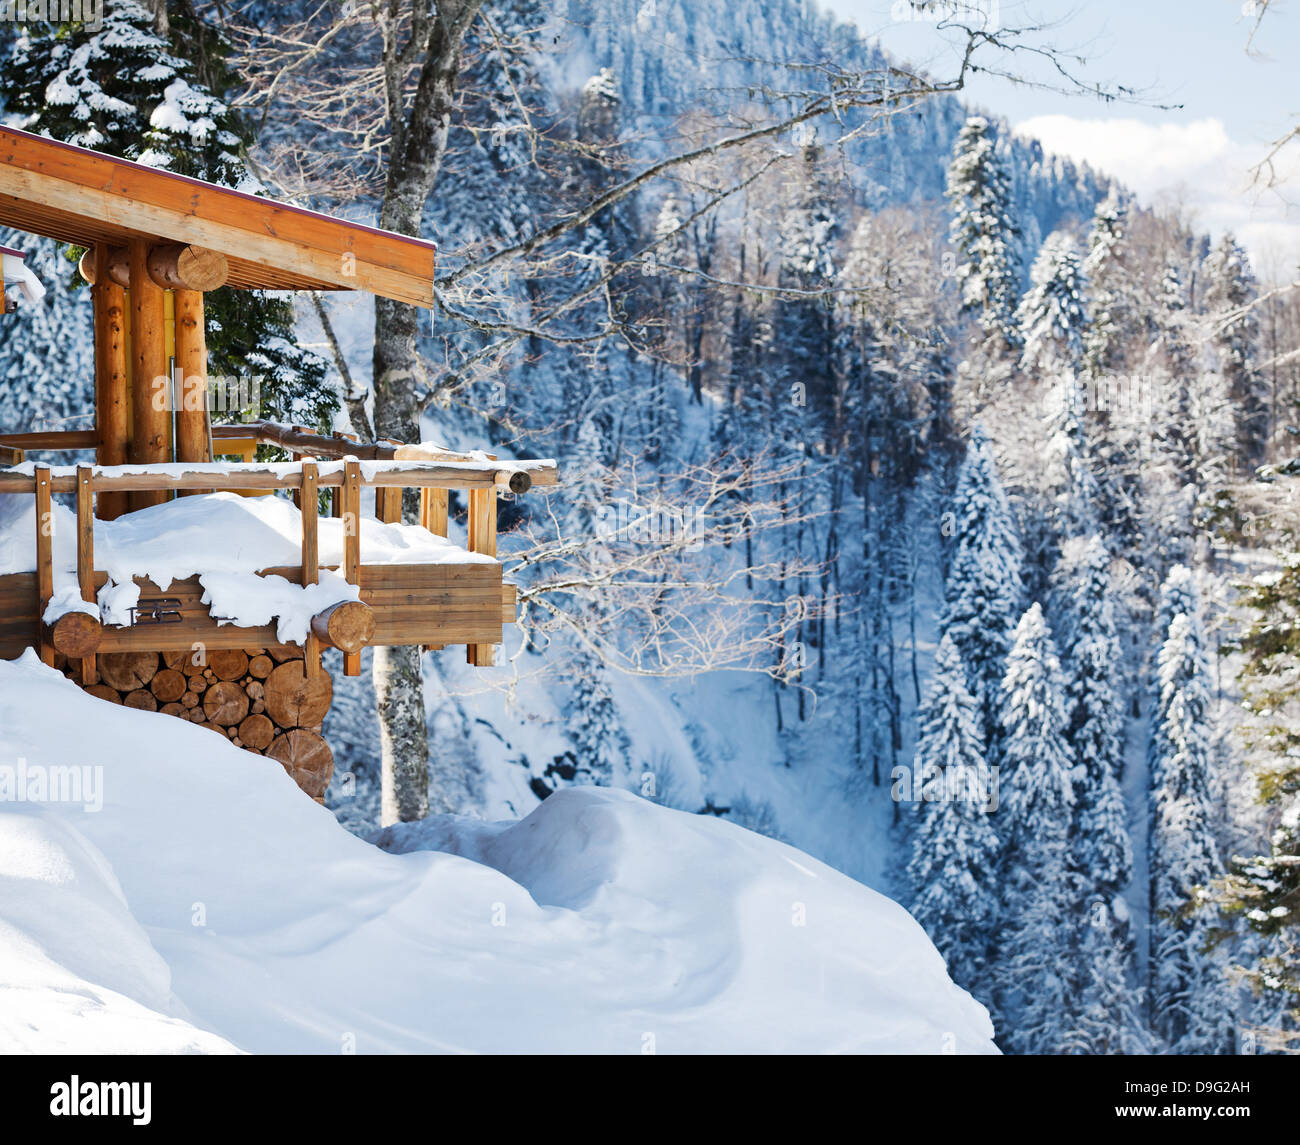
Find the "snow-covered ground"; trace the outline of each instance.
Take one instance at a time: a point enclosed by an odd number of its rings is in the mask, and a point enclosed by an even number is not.
[[[986,1011],[947,979],[942,959],[901,907],[792,848],[712,817],[675,812],[621,791],[593,788],[562,790],[520,821],[498,824],[444,817],[382,833],[379,847],[348,833],[274,765],[184,722],[97,702],[30,654],[0,669],[0,1050],[316,1052],[453,1051],[651,1052],[764,1051],[993,1052]],[[55,767],[79,767],[80,800],[16,800],[16,785],[57,781]]]

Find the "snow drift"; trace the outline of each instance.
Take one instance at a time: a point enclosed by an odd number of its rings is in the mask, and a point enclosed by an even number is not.
[[[985,1009],[950,982],[934,946],[901,907],[797,851],[713,818],[670,811],[621,791],[593,788],[562,790],[520,822],[496,824],[447,817],[383,831],[373,845],[347,833],[275,765],[181,721],[97,702],[31,655],[0,665],[0,952],[0,1049],[7,1051],[307,1052],[478,1051],[624,1053],[726,1051],[993,1052]],[[64,780],[62,801],[24,802],[15,778],[21,763],[24,783],[55,768],[92,768],[99,812],[87,809]]]

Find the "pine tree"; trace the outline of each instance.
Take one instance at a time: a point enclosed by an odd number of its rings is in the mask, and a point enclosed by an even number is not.
[[[1207,257],[1204,268],[1208,281],[1205,303],[1213,322],[1213,344],[1219,358],[1219,371],[1224,380],[1227,400],[1235,412],[1235,450],[1238,466],[1250,472],[1263,462],[1269,436],[1268,395],[1265,380],[1254,361],[1259,335],[1258,320],[1250,307],[1257,295],[1256,283],[1247,254],[1231,233],[1225,233]]]
[[[958,137],[949,169],[946,196],[953,206],[950,240],[957,253],[956,275],[964,308],[975,315],[985,340],[1009,352],[1020,347],[1020,333],[1014,316],[1019,292],[1019,266],[1016,243],[1019,231],[1012,218],[1009,179],[989,121],[982,117],[968,118]]]
[[[981,711],[986,742],[991,749],[997,723],[997,695],[1023,594],[1021,578],[1022,551],[1016,523],[998,475],[990,442],[981,425],[972,430],[965,460],[960,467],[953,503],[953,526],[957,540],[946,583],[941,628],[954,639],[966,669],[969,688]]]
[[[922,799],[907,871],[913,893],[912,912],[945,956],[952,979],[972,990],[986,986],[987,958],[997,898],[997,860],[999,844],[989,811],[991,777],[984,759],[980,712],[965,684],[965,673],[955,641],[947,634],[941,640],[923,706],[918,714],[919,737],[912,771]]]
[[[1074,806],[1074,763],[1069,749],[1060,664],[1041,607],[1035,602],[1019,620],[999,694],[1000,780],[1004,809],[1004,894],[998,958],[1001,1006],[1007,1047],[1019,1053],[1055,1053],[1067,1049],[1068,1014],[1072,990],[1072,951],[1078,922],[1070,870],[1069,830]]]
[[[236,114],[198,80],[195,64],[175,49],[175,40],[192,47],[198,40],[182,19],[172,23],[172,44],[155,33],[153,15],[136,0],[108,0],[100,30],[82,24],[57,30],[27,23],[13,46],[3,86],[9,112],[20,118],[23,128],[111,155],[253,193],[263,190],[242,159],[249,130]],[[329,429],[339,398],[327,384],[325,361],[295,344],[292,303],[271,293],[223,288],[206,295],[210,375],[260,379],[260,416]],[[205,61],[208,71],[233,85],[234,79],[219,57]],[[225,48],[215,34],[203,38],[218,54]]]
[[[1157,657],[1148,760],[1151,801],[1149,840],[1151,1025],[1170,1052],[1184,1054],[1229,1053],[1233,1048],[1233,1026],[1222,960],[1208,949],[1212,929],[1200,891],[1221,873],[1215,840],[1211,798],[1210,697],[1204,643],[1197,610],[1172,612],[1185,593],[1187,581],[1181,576],[1161,605],[1169,618],[1167,635]]]

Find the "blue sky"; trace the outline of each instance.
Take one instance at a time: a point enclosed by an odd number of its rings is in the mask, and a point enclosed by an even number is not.
[[[1300,102],[1300,0],[1273,0],[1250,55],[1245,49],[1254,21],[1244,0],[993,0],[962,0],[992,13],[1003,28],[1033,23],[1054,25],[1035,39],[1087,57],[1079,72],[1088,80],[1140,89],[1137,102],[1109,102],[1026,88],[995,77],[977,77],[967,90],[967,99],[1010,121],[1016,129],[1039,137],[1050,149],[1087,161],[1129,183],[1146,202],[1182,201],[1201,226],[1217,234],[1231,228],[1244,240],[1265,274],[1291,274],[1300,258],[1300,140],[1286,153],[1285,168],[1296,173],[1289,185],[1270,192],[1250,186],[1249,169],[1267,154],[1268,144],[1296,123]],[[878,39],[885,48],[940,75],[952,74],[955,58],[952,37],[925,20],[895,18],[911,12],[901,0],[820,0],[821,4]]]

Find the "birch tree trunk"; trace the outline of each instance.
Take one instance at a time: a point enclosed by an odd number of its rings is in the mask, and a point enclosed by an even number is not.
[[[425,206],[436,185],[446,147],[464,35],[483,0],[439,0],[435,11],[418,0],[404,42],[397,18],[384,25],[384,75],[391,133],[391,154],[378,224],[384,229],[419,237]],[[375,647],[373,669],[381,726],[382,758],[381,825],[423,818],[428,812],[428,739],[419,646]],[[375,435],[411,442],[419,442],[421,375],[415,344],[422,315],[417,307],[376,297],[373,372]],[[418,500],[409,489],[403,503],[403,520],[418,522]],[[418,85],[408,107],[408,71],[419,65]],[[401,7],[392,3],[389,14]]]

